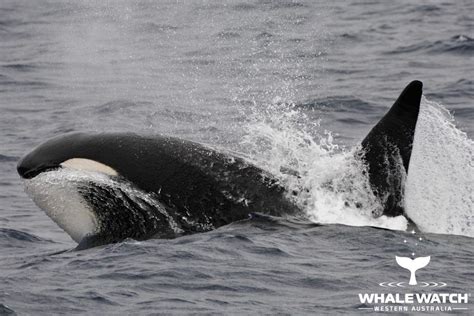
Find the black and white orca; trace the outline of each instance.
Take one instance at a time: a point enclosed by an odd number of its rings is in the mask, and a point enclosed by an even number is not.
[[[172,238],[180,235],[207,231],[248,217],[253,213],[262,213],[274,216],[302,215],[302,210],[292,201],[291,196],[274,176],[237,156],[222,152],[194,142],[166,136],[144,136],[128,133],[71,133],[53,138],[43,143],[20,160],[17,167],[18,172],[25,181],[26,188],[35,202],[41,208],[83,248],[122,241],[127,238],[142,240],[150,238]],[[370,183],[374,193],[383,205],[385,215],[396,216],[403,214],[403,184],[408,169],[422,92],[422,83],[414,80],[406,87],[392,107],[361,143],[360,155],[366,164]],[[76,171],[76,176],[69,176],[64,171]]]

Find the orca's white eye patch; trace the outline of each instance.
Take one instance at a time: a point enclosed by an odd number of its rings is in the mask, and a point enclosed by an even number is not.
[[[118,172],[114,169],[109,166],[93,160],[82,158],[73,158],[60,163],[61,167],[68,168],[73,168],[71,169],[90,171],[97,172],[105,174],[112,176],[118,176]]]

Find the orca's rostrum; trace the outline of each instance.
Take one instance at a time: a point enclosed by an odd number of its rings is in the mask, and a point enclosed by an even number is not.
[[[248,218],[251,213],[262,213],[274,216],[302,215],[301,209],[288,198],[288,194],[275,177],[241,158],[186,140],[163,136],[144,136],[128,133],[69,133],[46,141],[20,160],[17,167],[18,173],[26,180],[27,190],[38,205],[83,248],[120,241],[129,238],[140,240],[156,237],[169,238],[179,235],[207,231],[240,220]],[[388,112],[369,133],[362,143],[360,154],[366,165],[372,190],[383,206],[383,213],[388,216],[404,215],[403,202],[404,183],[408,169],[422,92],[422,82],[413,80],[404,90]],[[39,177],[65,170],[100,174],[100,178],[71,179],[74,183],[69,190],[64,182],[57,183],[54,190],[27,184]],[[67,191],[69,195],[65,197],[58,197]]]

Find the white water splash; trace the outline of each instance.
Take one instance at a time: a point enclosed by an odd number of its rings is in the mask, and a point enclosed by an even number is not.
[[[356,226],[375,226],[398,230],[407,230],[407,220],[404,216],[394,217],[378,216],[381,212],[381,206],[372,192],[365,171],[365,166],[355,155],[356,148],[349,151],[342,148],[335,144],[331,133],[320,128],[319,121],[315,122],[310,119],[293,105],[276,102],[261,112],[254,113],[253,119],[248,126],[248,133],[244,138],[242,144],[257,165],[264,168],[278,176],[284,186],[292,193],[295,200],[306,212],[309,219],[319,223],[335,223]]]
[[[453,117],[442,105],[423,99],[417,124],[413,149],[409,169],[405,195],[406,212],[422,231],[437,233],[456,234],[474,237],[474,143],[466,134],[455,127]]]

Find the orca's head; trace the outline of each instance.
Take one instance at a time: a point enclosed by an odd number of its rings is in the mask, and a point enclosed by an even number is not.
[[[19,174],[24,180],[26,191],[40,208],[78,243],[80,248],[121,241],[126,238],[143,239],[156,235],[170,236],[172,230],[169,216],[155,194],[144,191],[126,176],[122,175],[119,170],[126,170],[125,166],[130,163],[131,157],[128,153],[133,150],[125,145],[134,143],[134,135],[71,133],[47,140],[27,154],[18,162],[17,169]]]
[[[31,179],[45,172],[62,168],[68,168],[100,172],[112,176],[117,176],[118,172],[111,167],[100,161],[100,154],[96,152],[100,145],[100,141],[92,142],[92,135],[84,133],[71,133],[53,138],[43,143],[26,155],[18,162],[17,169],[20,176],[25,179]],[[92,151],[96,155],[91,155]]]

